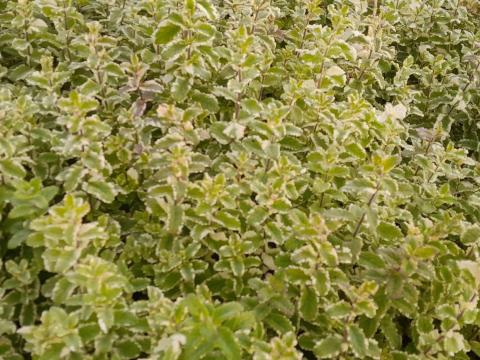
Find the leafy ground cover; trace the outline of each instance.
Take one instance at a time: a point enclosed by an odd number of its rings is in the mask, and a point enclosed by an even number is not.
[[[480,315],[478,310],[480,277],[480,170],[479,157],[480,81],[480,5],[474,0],[21,0],[0,0],[0,359],[36,359],[291,360],[302,359],[470,359],[480,355]]]

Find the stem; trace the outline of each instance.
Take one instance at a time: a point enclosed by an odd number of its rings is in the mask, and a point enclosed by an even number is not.
[[[324,51],[322,55],[322,62],[320,70],[320,76],[316,84],[317,88],[319,88],[320,87],[324,77],[324,72],[325,58],[331,46],[332,41],[335,33],[334,33],[330,36]]]
[[[457,15],[460,3],[460,0],[457,0],[457,1],[453,17],[452,16],[453,20],[456,16]]]
[[[69,61],[70,63],[71,61],[71,55],[69,47],[70,43],[69,30],[68,25],[67,8],[66,4],[66,0],[63,0],[63,15],[65,32],[66,46],[65,50],[66,52],[67,57]]]
[[[258,101],[261,101],[262,100],[264,88],[263,87],[264,77],[264,73],[262,73],[261,78],[260,84],[260,88],[258,96]]]
[[[300,44],[299,49],[302,49],[303,47],[307,32],[308,27],[310,20],[311,13],[307,10],[308,14],[307,15],[306,22],[302,35],[301,43]]]
[[[320,203],[319,206],[322,207],[323,207],[324,198],[325,196],[325,192],[322,192],[320,199]],[[324,178],[324,182],[326,182],[328,177],[327,174],[328,173],[325,173]]]
[[[268,158],[265,164],[264,172],[262,180],[265,181],[266,181],[267,177],[268,170],[270,169],[271,164],[271,160],[272,159]]]
[[[191,33],[191,29],[187,30],[187,40],[189,44],[188,46],[187,53],[187,59],[189,60],[191,58],[192,48]]]
[[[427,146],[424,152],[424,155],[427,155],[429,153],[431,146],[432,145],[435,138],[435,135],[433,135],[428,141]],[[418,173],[420,169],[420,166],[417,166],[417,168],[414,174],[415,177]]]
[[[96,71],[97,79],[99,83],[100,86],[100,90],[102,98],[102,102],[105,107],[106,101],[106,90],[104,85],[104,79],[103,75],[98,66],[97,65]]]
[[[258,16],[259,13],[261,8],[265,1],[262,1],[255,9],[254,16],[252,22],[252,26],[249,31],[249,34],[253,34],[255,32],[256,28],[256,23]]]
[[[427,181],[427,183],[430,182],[433,177],[438,169],[440,164],[440,162],[437,162],[437,163],[433,171],[429,177]]]
[[[425,109],[424,114],[428,115],[430,107],[431,99],[431,93],[433,81],[434,81],[435,73],[434,69],[432,67],[432,72],[430,78],[430,83],[427,90],[427,100]],[[433,66],[435,66],[436,62],[434,62]]]
[[[375,49],[375,39],[379,29],[380,25],[378,21],[377,15],[378,5],[377,0],[375,0],[374,5],[373,12],[373,16],[374,24],[370,27],[369,28],[369,34],[371,37],[373,41],[373,43],[369,51],[369,54],[366,60],[365,66],[362,69],[359,75],[357,80],[360,81],[363,77],[366,71],[366,70],[370,68],[370,61],[372,56]]]
[[[373,17],[376,17],[378,9],[378,0],[374,0],[373,9]]]
[[[242,94],[238,92],[237,97],[235,103],[235,119],[237,119],[238,121],[240,110],[240,105],[242,97]],[[241,70],[240,68],[238,71],[238,80],[240,84],[242,80],[242,75]]]
[[[25,19],[24,22],[24,36],[27,43],[28,43],[27,48],[27,65],[30,66],[31,66],[31,57],[32,53],[31,50],[31,46],[29,42],[28,29],[29,24],[28,23]]]
[[[366,216],[367,211],[365,211],[362,215],[357,224],[353,233],[353,238],[355,238],[359,232],[361,226]],[[375,191],[370,197],[367,203],[367,207],[370,208],[377,194],[380,189],[380,185],[378,182]]]
[[[123,24],[124,16],[124,11],[126,4],[126,0],[123,0],[123,2],[121,8],[121,18],[119,24],[121,25]]]

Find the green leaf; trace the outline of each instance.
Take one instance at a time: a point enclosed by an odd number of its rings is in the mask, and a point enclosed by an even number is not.
[[[377,227],[377,232],[379,236],[385,239],[390,240],[395,240],[404,236],[400,229],[396,226],[392,224],[384,222],[381,222]]]
[[[380,327],[384,335],[392,347],[392,348],[396,349],[400,349],[400,348],[402,344],[402,337],[398,330],[397,326],[396,325],[393,321],[391,317],[392,316],[387,315],[382,319]]]
[[[231,330],[225,327],[220,327],[218,330],[218,343],[221,350],[227,360],[239,360],[242,358],[241,355],[242,354],[241,349],[236,340]]]
[[[183,225],[184,213],[183,207],[180,205],[173,204],[169,206],[168,213],[168,218],[167,223],[168,231],[173,234],[178,234],[180,231]]]
[[[250,225],[261,225],[268,217],[268,211],[261,207],[255,207],[249,214],[247,218],[247,223]]]
[[[132,340],[127,339],[119,341],[115,345],[115,347],[118,352],[119,356],[124,359],[131,359],[135,358],[140,354],[141,350],[141,349],[138,343]]]
[[[362,330],[356,325],[349,325],[348,328],[348,336],[350,343],[350,345],[354,353],[359,357],[365,357],[367,352],[367,340]]]
[[[395,156],[390,156],[382,160],[383,171],[384,173],[388,173],[389,172],[395,167],[398,162],[398,158]]]
[[[240,230],[241,226],[239,219],[229,213],[230,212],[224,211],[220,211],[215,214],[214,218],[216,222],[228,229],[235,230]]]
[[[284,334],[294,330],[293,326],[289,319],[282,315],[278,313],[270,313],[265,319],[266,324],[278,333],[283,334]]]
[[[239,257],[235,257],[230,260],[230,262],[232,273],[237,277],[242,277],[245,271],[245,265],[243,259]]]
[[[290,201],[288,199],[284,198],[279,198],[281,199],[276,199],[271,205],[273,209],[281,213],[285,213],[289,210],[290,210],[292,206]]]
[[[351,144],[345,146],[345,147],[348,153],[360,159],[364,159],[366,157],[366,153],[365,149],[361,147],[358,143],[353,143]]]
[[[413,253],[414,256],[423,259],[428,259],[433,257],[437,254],[439,250],[435,247],[430,245],[425,245],[415,249]]]
[[[158,27],[154,34],[154,43],[158,45],[164,45],[170,43],[176,36],[180,31],[181,27],[177,25],[168,22]]]
[[[205,15],[209,20],[213,20],[217,18],[218,14],[217,10],[210,0],[197,0],[197,5],[199,8]]]
[[[466,228],[462,233],[461,236],[461,241],[466,244],[476,243],[480,238],[480,226],[475,224]]]
[[[445,350],[449,355],[453,355],[465,349],[465,340],[462,334],[461,334],[457,332],[452,332],[448,334],[447,335],[444,340],[444,346]]]
[[[8,215],[8,217],[12,219],[30,217],[30,216],[35,214],[39,209],[31,205],[25,204],[21,204],[16,206],[12,209]]]
[[[65,302],[68,300],[69,296],[71,296],[76,287],[76,285],[72,283],[65,278],[60,278],[55,284],[55,285],[52,291],[52,300],[56,303],[60,303],[60,304]]]
[[[370,269],[377,270],[385,268],[385,263],[381,257],[376,254],[372,252],[367,252],[363,251],[360,255],[358,262],[358,264],[368,269]]]
[[[314,351],[315,355],[319,358],[328,358],[332,359],[339,355],[342,349],[342,337],[338,335],[331,335],[321,340],[315,345]]]
[[[329,316],[333,318],[344,318],[349,316],[352,312],[352,307],[348,302],[344,301],[339,301],[327,307],[326,311]]]
[[[98,324],[103,333],[108,333],[109,329],[114,325],[114,314],[113,309],[109,308],[104,308],[97,312]]]
[[[475,354],[475,355],[480,356],[480,342],[478,341],[471,340],[469,343],[470,346],[472,350]]]
[[[172,85],[171,94],[173,98],[177,101],[181,102],[186,99],[187,95],[190,90],[191,86],[188,79],[181,77],[177,77]]]
[[[214,310],[213,315],[216,320],[220,322],[222,322],[226,321],[235,317],[243,311],[243,308],[241,304],[237,302],[231,302],[227,303],[224,303],[219,306]]]
[[[314,320],[316,318],[318,311],[318,300],[317,295],[313,289],[309,287],[304,287],[301,294],[300,301],[300,313],[305,320],[310,321]]]
[[[100,200],[106,203],[110,203],[114,201],[117,194],[116,188],[113,184],[103,181],[96,181],[92,180],[85,184],[84,185],[84,190],[88,193],[94,196]]]
[[[5,175],[14,178],[22,179],[26,176],[26,172],[22,165],[17,161],[16,161],[9,159],[2,159],[4,160],[0,160],[0,171]]]
[[[216,112],[220,109],[219,108],[218,102],[215,96],[209,94],[205,94],[197,91],[192,94],[191,99],[196,102],[199,103],[202,108],[211,112]]]
[[[310,279],[310,278],[306,271],[300,267],[296,267],[290,266],[285,271],[286,276],[288,281],[289,281],[294,284],[303,285],[307,283]]]
[[[31,231],[27,229],[23,229],[21,230],[16,232],[9,240],[7,246],[8,249],[14,249],[18,247],[26,241],[31,232]]]
[[[104,68],[104,69],[108,74],[113,76],[120,77],[125,76],[125,72],[123,70],[120,65],[117,64],[112,62],[113,63],[108,63]]]

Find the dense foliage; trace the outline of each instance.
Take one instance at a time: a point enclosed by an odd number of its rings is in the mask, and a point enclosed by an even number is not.
[[[164,359],[291,360],[302,359],[468,359],[480,354],[480,191],[480,80],[480,5],[474,0],[0,0],[0,359]]]

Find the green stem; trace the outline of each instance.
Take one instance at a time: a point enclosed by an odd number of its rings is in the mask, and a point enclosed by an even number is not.
[[[355,238],[358,234],[360,230],[360,228],[366,216],[367,211],[365,211],[362,215],[357,224],[353,233],[353,238]],[[370,197],[367,203],[367,207],[370,208],[377,194],[380,189],[380,184],[378,183],[374,192]]]

